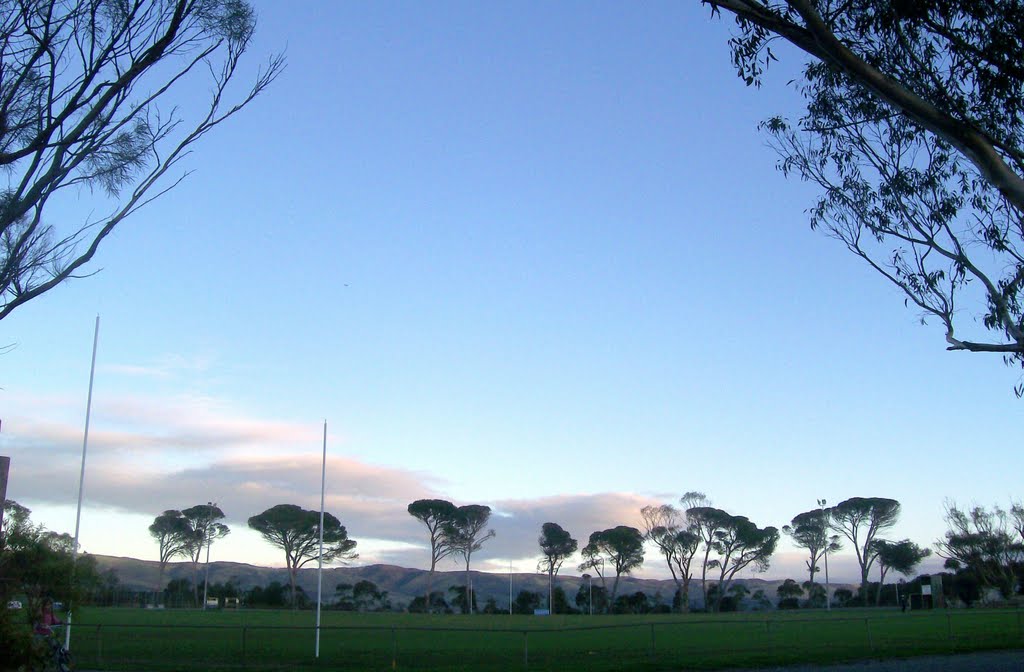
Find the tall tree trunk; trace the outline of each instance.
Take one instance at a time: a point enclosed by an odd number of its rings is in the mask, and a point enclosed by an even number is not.
[[[193,606],[198,608],[198,595],[197,572],[198,560],[195,558],[193,558],[192,565],[192,577],[193,599]]]
[[[159,568],[158,580],[157,589],[157,604],[161,604],[162,600],[163,591],[164,587],[163,580],[165,572],[166,562],[161,562]]]
[[[668,564],[672,578],[677,587],[677,593],[682,597],[682,587],[680,579],[676,572],[674,565],[669,560]],[[682,611],[682,602],[680,608],[680,613],[686,613]]]
[[[290,583],[290,597],[291,607],[294,611],[296,608],[296,577],[297,567],[294,567],[289,561],[288,566],[288,571]]]
[[[862,571],[861,592],[863,600],[863,604],[865,607],[869,605],[869,589],[868,574],[866,566]]]
[[[706,575],[711,549],[709,546],[705,553],[702,568],[702,574],[701,578],[702,582],[703,602],[705,611],[710,611],[711,609],[708,603],[708,591]]]
[[[470,577],[470,560],[468,555],[466,559],[465,582],[465,591],[466,613],[469,614],[473,614]]]
[[[721,611],[721,605],[723,600],[735,574],[735,570],[730,573],[726,565],[722,565],[717,585],[717,596],[715,602],[715,612],[718,613]]]
[[[617,573],[614,581],[611,595],[608,601],[607,609],[607,613],[613,613],[614,604],[617,593],[617,589],[619,584],[620,575]]]
[[[880,574],[880,578],[878,590],[876,596],[876,607],[880,607],[881,597],[882,591],[884,584],[884,579],[888,569],[885,565],[879,564]]]
[[[686,614],[690,612],[689,595],[689,585],[691,581],[691,577],[687,576],[682,579],[682,583],[680,591],[680,613]]]
[[[433,580],[436,564],[436,560],[432,559],[431,565],[428,576],[425,599],[425,613],[432,613],[431,595]]]

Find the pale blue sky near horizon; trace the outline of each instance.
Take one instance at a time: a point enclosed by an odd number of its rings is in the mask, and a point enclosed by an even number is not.
[[[97,275],[69,283],[17,310],[0,324],[0,342],[17,346],[0,357],[0,451],[13,457],[9,497],[25,502],[47,526],[64,532],[73,521],[93,319],[102,316],[82,541],[87,552],[154,556],[143,525],[159,512],[212,499],[223,503],[235,533],[213,547],[216,559],[282,564],[276,551],[244,531],[245,518],[282,501],[318,506],[320,431],[328,420],[334,512],[363,543],[363,560],[423,566],[422,538],[403,506],[420,495],[491,504],[500,514],[479,562],[530,568],[541,521],[558,517],[582,541],[599,526],[636,523],[638,506],[702,489],[722,508],[778,528],[823,497],[887,496],[904,502],[903,520],[892,535],[928,545],[942,533],[943,500],[1008,505],[1019,493],[1021,403],[1011,392],[1021,375],[990,356],[947,352],[939,325],[922,326],[899,294],[836,243],[809,229],[806,214],[815,190],[774,171],[775,156],[756,124],[773,113],[796,114],[798,100],[786,84],[799,63],[789,51],[760,90],[745,87],[732,71],[726,41],[733,24],[694,2],[616,3],[259,3],[259,31],[246,65],[251,71],[273,51],[286,50],[288,69],[261,98],[201,143],[185,165],[194,172],[183,184],[120,226],[96,256]],[[801,577],[797,555],[778,561],[769,575]],[[86,194],[60,215],[85,217],[92,206]],[[651,554],[644,571],[662,571]]]

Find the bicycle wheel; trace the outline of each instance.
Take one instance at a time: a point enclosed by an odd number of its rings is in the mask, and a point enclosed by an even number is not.
[[[63,647],[60,647],[56,659],[56,667],[59,672],[71,672],[74,667],[72,653]]]

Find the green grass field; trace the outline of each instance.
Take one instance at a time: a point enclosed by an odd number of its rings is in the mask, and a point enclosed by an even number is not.
[[[123,670],[275,670],[279,669],[396,670],[668,670],[831,662],[1024,647],[1024,612],[1012,610],[933,611],[902,614],[891,610],[846,610],[709,615],[616,617],[442,616],[323,612],[319,662],[314,657],[314,615],[310,612],[243,610],[238,611],[142,610],[116,609],[84,609],[76,616],[71,645],[80,669]]]

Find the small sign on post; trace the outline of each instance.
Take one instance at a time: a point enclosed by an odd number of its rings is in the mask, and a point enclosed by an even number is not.
[[[931,576],[932,577],[925,576],[921,578],[921,591],[920,595],[915,595],[911,598],[917,598],[917,600],[912,599],[911,606],[912,609],[931,609],[936,606],[935,599],[933,595],[933,588],[935,585],[935,578],[939,579],[938,588],[936,592],[941,600],[941,577]]]

